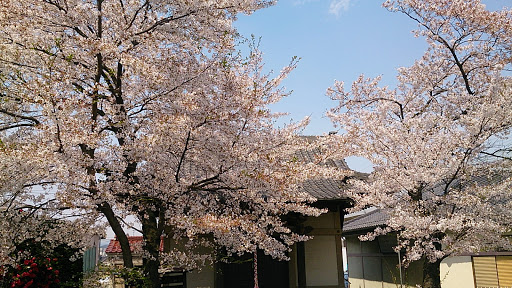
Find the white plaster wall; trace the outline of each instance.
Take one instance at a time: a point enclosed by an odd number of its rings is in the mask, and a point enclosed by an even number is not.
[[[337,257],[336,250],[335,236],[316,236],[311,240],[305,242],[306,275],[307,286],[323,286],[338,285]]]
[[[467,288],[475,288],[474,282],[471,256],[457,256],[453,257],[449,257],[443,260],[440,265],[441,287],[444,288],[458,288],[462,287]]]

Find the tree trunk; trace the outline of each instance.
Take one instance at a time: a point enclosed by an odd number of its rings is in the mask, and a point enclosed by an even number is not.
[[[160,259],[153,260],[155,259],[145,259],[144,262],[144,269],[148,282],[148,287],[155,288],[160,288],[160,276],[158,270],[160,265],[159,260]]]
[[[108,221],[120,244],[122,250],[123,264],[125,268],[133,268],[133,263],[132,254],[129,243],[128,238],[120,223],[116,217],[110,205],[105,202],[98,206],[98,210],[103,214],[104,214]]]
[[[439,259],[435,261],[437,262],[430,262],[426,258],[425,261],[423,265],[423,280],[422,287],[425,288],[441,288],[440,279],[440,264],[442,260],[443,259]]]
[[[145,250],[150,256],[150,258],[143,258],[144,268],[144,272],[146,276],[148,281],[149,287],[154,288],[160,288],[160,277],[159,273],[160,261],[159,257],[160,249],[160,245],[162,232],[160,227],[158,227],[156,214],[158,212],[150,211],[145,211],[147,215],[141,215],[142,225],[143,234],[145,242]]]

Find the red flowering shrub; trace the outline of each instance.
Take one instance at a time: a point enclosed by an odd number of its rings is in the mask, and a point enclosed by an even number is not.
[[[33,258],[24,260],[22,264],[17,265],[14,269],[7,269],[8,272],[4,276],[0,276],[4,278],[4,283],[6,282],[10,283],[8,287],[14,288],[18,287],[27,288],[31,287],[36,288],[48,288],[59,287],[60,280],[59,279],[59,270],[53,268],[57,263],[57,259],[43,258],[39,258],[33,257]]]

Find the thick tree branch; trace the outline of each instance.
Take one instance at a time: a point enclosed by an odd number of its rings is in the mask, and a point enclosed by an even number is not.
[[[120,223],[114,213],[110,204],[105,202],[97,205],[97,209],[106,217],[120,244],[122,251],[123,263],[124,267],[129,268],[133,268],[133,261],[132,254],[127,236]]]
[[[191,138],[191,131],[188,131],[184,149],[183,149],[178,165],[175,175],[175,179],[177,183],[180,181],[180,176],[179,178],[180,171],[182,167],[185,157],[185,155],[188,149],[189,142]]]
[[[137,36],[150,32],[154,30],[158,27],[179,19],[185,18],[198,12],[196,11],[191,11],[179,16],[171,16],[165,17],[155,22],[154,24],[147,28],[143,30],[136,33],[134,34]]]
[[[0,113],[1,113],[5,114],[14,118],[17,118],[33,122],[32,125],[34,126],[40,124],[39,120],[38,120],[34,117],[21,115],[11,112],[5,109],[0,108]]]

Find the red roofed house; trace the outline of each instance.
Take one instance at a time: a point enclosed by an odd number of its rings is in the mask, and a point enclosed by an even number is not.
[[[123,265],[122,252],[121,247],[117,239],[112,239],[109,244],[105,251],[110,262],[116,265]],[[130,249],[133,254],[134,264],[136,266],[142,266],[142,258],[141,256],[143,240],[143,236],[128,236],[128,240],[130,245]],[[163,237],[160,244],[160,251],[163,251],[164,244]]]

